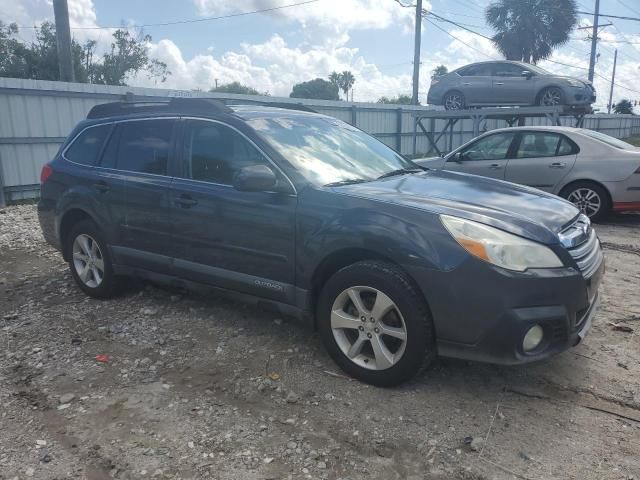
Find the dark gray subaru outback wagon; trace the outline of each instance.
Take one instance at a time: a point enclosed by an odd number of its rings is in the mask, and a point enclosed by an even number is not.
[[[72,132],[54,159],[43,168],[39,217],[45,238],[62,252],[79,287],[90,296],[105,298],[115,295],[123,276],[134,276],[185,287],[209,286],[258,303],[266,303],[314,321],[331,356],[351,376],[385,387],[407,380],[438,355],[506,364],[524,363],[545,358],[577,344],[589,330],[598,301],[598,287],[604,267],[600,243],[588,220],[571,203],[538,190],[472,175],[423,169],[365,133],[337,119],[301,110],[258,106],[226,106],[210,99],[178,99],[163,103],[114,103],[96,106]]]

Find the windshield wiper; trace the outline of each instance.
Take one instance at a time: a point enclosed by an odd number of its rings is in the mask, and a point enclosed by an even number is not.
[[[352,179],[347,179],[334,182],[323,185],[326,187],[331,187],[338,186],[355,184],[360,183],[371,181],[370,179],[354,178]]]
[[[403,168],[399,169],[393,170],[382,175],[376,178],[381,179],[404,174],[415,173],[423,171],[421,168],[414,168],[410,169]]]

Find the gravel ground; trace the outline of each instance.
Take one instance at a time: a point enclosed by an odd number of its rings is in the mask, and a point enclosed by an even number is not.
[[[597,228],[605,247],[608,268],[601,291],[603,303],[589,335],[581,345],[550,360],[522,367],[503,367],[443,359],[417,380],[396,389],[379,389],[348,379],[338,372],[312,331],[288,319],[213,296],[201,297],[141,284],[113,301],[87,299],[73,284],[64,261],[41,239],[34,206],[14,206],[0,213],[0,479],[27,478],[137,479],[141,478],[292,479],[305,478],[350,479],[633,479],[640,478],[640,216],[620,216]]]

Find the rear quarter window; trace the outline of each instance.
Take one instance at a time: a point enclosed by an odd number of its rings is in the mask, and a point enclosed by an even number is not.
[[[87,128],[81,133],[64,152],[64,157],[70,161],[80,164],[92,166],[96,164],[99,155],[102,149],[103,144],[108,136],[111,129],[111,125],[100,125]]]

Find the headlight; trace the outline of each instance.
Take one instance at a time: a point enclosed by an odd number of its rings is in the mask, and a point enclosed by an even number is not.
[[[564,265],[551,249],[543,245],[483,224],[441,214],[441,220],[446,228],[461,246],[471,254],[485,261],[509,270],[524,271],[529,268],[556,268]]]
[[[585,84],[582,82],[578,80],[572,79],[568,79],[566,80],[569,85],[575,87],[585,87]]]

